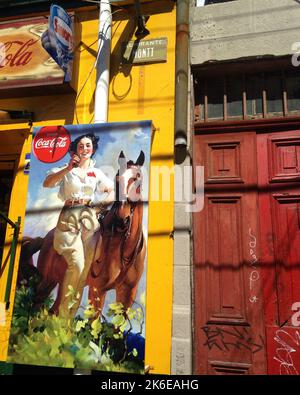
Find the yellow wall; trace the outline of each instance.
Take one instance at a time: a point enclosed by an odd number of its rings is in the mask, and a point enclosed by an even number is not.
[[[151,17],[146,24],[151,33],[145,39],[168,37],[168,59],[166,63],[161,63],[129,66],[120,64],[121,43],[128,40],[135,40],[133,16],[128,20],[128,15],[121,11],[114,13],[111,65],[111,77],[108,122],[121,121],[152,120],[156,129],[154,133],[151,154],[151,165],[173,166],[174,94],[175,56],[175,25],[176,17],[173,1],[162,1],[158,3],[145,5],[143,11]],[[173,252],[173,241],[170,237],[173,227],[173,201],[165,202],[154,202],[150,200],[149,211],[148,265],[147,276],[146,324],[146,364],[153,367],[152,373],[170,373],[171,347]],[[95,60],[96,42],[98,27],[98,11],[77,12],[77,32],[80,32],[76,54],[73,85],[80,94],[76,102],[74,94],[12,99],[0,99],[0,108],[11,109],[24,109],[35,112],[36,117],[33,126],[78,123],[92,123],[94,107],[93,98],[95,86],[95,72],[87,79]],[[23,225],[27,185],[27,178],[20,170],[15,181],[9,216],[14,220],[21,214]],[[7,328],[0,328],[0,359],[5,360],[7,347],[2,340],[8,336]],[[20,165],[22,166],[26,152],[30,152],[30,137],[25,139],[20,158]],[[5,273],[0,282],[0,298],[3,293]],[[0,125],[0,132],[8,129],[7,125]],[[20,125],[13,125],[14,133],[20,129]],[[170,195],[173,196],[173,184]]]
[[[19,124],[17,129],[14,125],[0,125],[0,157],[10,158],[15,161],[15,173],[9,211],[9,218],[15,223],[20,215],[22,218],[21,233],[24,225],[24,215],[28,181],[28,176],[24,175],[25,152],[30,152],[30,142],[31,144],[30,127],[26,124]],[[12,310],[13,297],[15,288],[17,273],[16,267],[13,276],[13,286],[11,290],[11,305],[9,310],[6,315],[6,322],[5,326],[0,326],[0,361],[6,358],[7,349]],[[13,231],[11,227],[7,225],[6,240],[6,245],[4,250],[1,268],[0,287],[0,302],[4,302],[9,262],[9,242],[12,242]],[[16,253],[16,261],[18,261],[20,250],[20,245]]]

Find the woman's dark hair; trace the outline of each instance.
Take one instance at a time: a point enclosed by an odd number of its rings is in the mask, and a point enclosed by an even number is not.
[[[78,137],[73,141],[71,142],[69,150],[70,154],[75,153],[77,153],[77,146],[81,139],[85,138],[89,138],[92,142],[93,148],[93,152],[92,157],[98,148],[99,137],[94,135],[93,133],[87,133],[89,134],[85,134]]]

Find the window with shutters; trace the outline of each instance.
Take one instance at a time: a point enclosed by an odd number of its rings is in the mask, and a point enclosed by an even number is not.
[[[195,121],[227,120],[234,119],[251,119],[300,115],[300,75],[298,70],[265,72],[217,76],[213,76],[202,78],[196,75],[194,79],[195,109]]]

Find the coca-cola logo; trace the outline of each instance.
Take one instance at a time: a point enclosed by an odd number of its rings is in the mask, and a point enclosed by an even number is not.
[[[18,40],[8,41],[4,43],[0,43],[0,68],[9,67],[9,68],[26,66],[32,60],[33,56],[33,47],[39,40],[30,39],[26,41]]]
[[[35,149],[53,148],[56,147],[54,148],[60,147],[58,148],[63,148],[67,146],[68,141],[67,137],[62,137],[58,136],[60,137],[54,138],[51,140],[47,140],[42,138],[42,137],[36,141],[35,145]]]
[[[60,160],[65,156],[69,149],[70,143],[70,137],[69,132],[65,128],[61,126],[55,127],[44,127],[39,130],[35,136],[33,140],[33,151],[37,159],[45,163],[51,163],[56,162]]]

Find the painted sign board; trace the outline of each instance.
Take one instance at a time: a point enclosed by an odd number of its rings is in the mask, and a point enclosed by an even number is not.
[[[42,46],[41,39],[42,34],[47,28],[47,19],[43,17],[34,18],[16,21],[12,21],[0,23],[0,89],[20,87],[27,87],[43,85],[59,84],[64,81],[64,72],[49,55]]]
[[[70,82],[72,74],[73,54],[74,43],[73,34],[73,22],[71,17],[62,7],[52,4],[50,10],[49,23],[49,27],[43,34],[41,38],[42,40],[42,45],[55,61],[65,72],[65,82]]]
[[[97,370],[144,373],[145,337],[145,307],[148,213],[148,190],[152,121],[38,127],[34,129],[31,153],[28,195],[20,261],[10,337],[8,360],[13,363]]]
[[[137,64],[144,63],[167,62],[167,38],[155,38],[155,39],[131,41],[123,44],[124,51],[123,62]]]

